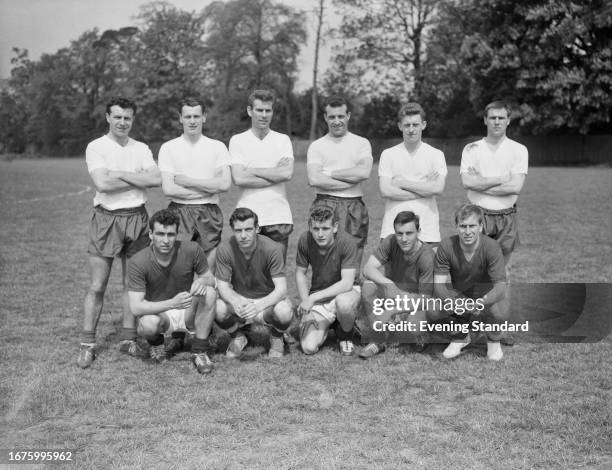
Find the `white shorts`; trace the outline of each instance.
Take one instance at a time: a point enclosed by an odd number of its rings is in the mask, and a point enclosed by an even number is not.
[[[169,320],[169,326],[166,332],[168,334],[178,331],[188,332],[190,331],[187,327],[185,321],[186,309],[172,309],[164,312],[167,316]]]
[[[336,319],[336,306],[335,297],[329,301],[325,303],[320,304],[316,304],[312,307],[310,313],[303,317],[308,317],[312,315],[316,321],[324,320],[332,324]],[[362,293],[361,292],[361,286],[354,285],[352,290],[358,294]]]

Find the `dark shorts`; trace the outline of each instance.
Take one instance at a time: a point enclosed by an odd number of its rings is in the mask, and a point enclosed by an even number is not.
[[[276,242],[281,243],[287,246],[289,237],[293,230],[293,224],[274,224],[260,227],[260,234],[266,236]]]
[[[493,210],[483,209],[484,214],[483,229],[484,233],[498,242],[504,255],[512,253],[520,244],[518,229],[518,221],[516,204],[511,208],[500,210]]]
[[[178,215],[180,220],[178,234],[178,239],[185,241],[196,241],[203,249],[207,253],[216,247],[220,243],[223,224],[223,215],[217,204],[181,204],[174,202],[170,202],[168,209],[172,210]]]
[[[142,249],[149,245],[150,240],[148,234],[148,215],[144,206],[133,208],[110,211],[100,206],[95,206],[92,214],[89,227],[89,238],[88,253],[97,256],[112,258],[116,256],[125,256],[130,257]]]
[[[339,229],[354,237],[357,243],[358,249],[363,249],[366,244],[369,226],[369,218],[367,209],[361,197],[355,197],[347,198],[332,196],[324,194],[317,194],[310,210],[319,205],[325,205],[330,207],[335,210],[339,223]]]

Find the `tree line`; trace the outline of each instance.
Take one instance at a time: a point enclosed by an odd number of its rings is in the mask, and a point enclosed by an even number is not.
[[[513,131],[525,134],[608,133],[612,107],[612,1],[536,0],[528,2],[501,0],[317,0],[314,11],[298,10],[273,0],[233,0],[212,2],[199,12],[187,12],[160,0],[142,6],[133,25],[101,32],[96,29],[85,32],[66,47],[33,61],[26,50],[15,49],[8,86],[0,92],[0,145],[10,152],[34,151],[47,154],[80,155],[86,143],[105,132],[104,107],[109,96],[122,95],[134,98],[139,106],[134,135],[150,143],[174,138],[180,131],[175,110],[178,97],[200,95],[208,104],[206,133],[226,142],[233,133],[249,126],[245,108],[247,95],[255,88],[274,89],[279,99],[275,108],[275,128],[294,137],[309,138],[326,132],[317,112],[323,95],[344,94],[353,104],[351,129],[369,138],[398,137],[395,114],[402,101],[418,100],[428,112],[428,134],[437,137],[457,137],[482,133],[481,111],[487,102],[500,98],[509,101],[515,111]],[[313,69],[313,87],[296,92],[298,57],[310,30],[315,32],[317,58],[321,42],[331,41],[335,44],[329,70]],[[327,15],[334,8],[342,15],[338,27],[326,27]]]

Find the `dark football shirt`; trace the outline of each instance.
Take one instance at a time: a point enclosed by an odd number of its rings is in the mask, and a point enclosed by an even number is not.
[[[216,256],[216,277],[221,280],[230,283],[235,291],[242,296],[253,299],[261,298],[271,293],[275,287],[272,279],[285,276],[282,245],[262,235],[256,235],[257,239],[255,249],[251,255],[250,259],[247,259],[240,249],[237,241],[234,236],[218,246]]]
[[[468,297],[473,298],[481,297],[492,289],[494,283],[506,281],[505,267],[501,248],[497,242],[485,235],[481,234],[480,243],[470,261],[467,260],[460,246],[459,236],[455,235],[442,240],[436,254],[434,274],[450,274],[453,288],[461,292]]]
[[[312,268],[312,276],[310,293],[317,292],[326,288],[341,280],[341,269],[359,269],[359,263],[356,242],[349,236],[341,232],[337,233],[334,242],[323,251],[316,242],[309,231],[302,233],[299,240],[296,259],[296,263],[298,267],[307,268],[309,264]],[[358,279],[355,275],[355,284],[358,284]]]
[[[433,295],[433,275],[435,254],[432,248],[424,242],[416,252],[407,255],[403,253],[393,233],[382,240],[372,255],[385,267],[385,275],[395,283],[399,289],[409,292],[429,295]]]
[[[145,292],[145,300],[155,302],[171,299],[180,292],[189,291],[193,282],[194,274],[201,275],[208,270],[207,258],[203,250],[197,243],[188,241],[176,241],[173,257],[167,267],[161,266],[155,258],[152,245],[140,251],[129,260],[128,273],[128,291]]]

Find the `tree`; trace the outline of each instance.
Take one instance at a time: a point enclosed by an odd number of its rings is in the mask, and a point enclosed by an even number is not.
[[[317,24],[316,29],[314,54],[313,75],[313,79],[311,93],[311,117],[309,135],[309,140],[314,140],[317,135],[318,100],[318,86],[317,79],[318,75],[319,59],[320,46],[322,37],[322,30],[324,21],[325,9],[325,0],[319,0],[318,7],[315,12]]]

